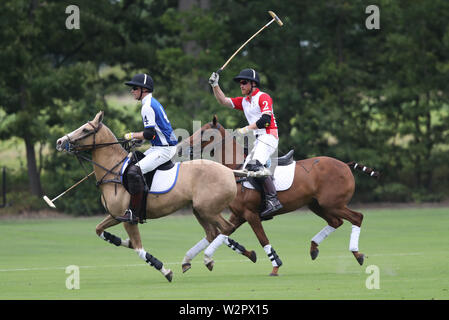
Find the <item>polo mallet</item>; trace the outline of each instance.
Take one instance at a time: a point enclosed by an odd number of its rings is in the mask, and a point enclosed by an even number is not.
[[[266,24],[259,30],[253,35],[241,46],[234,53],[225,63],[220,69],[216,71],[219,75],[221,72],[229,63],[242,48],[247,44],[262,31],[269,26],[272,22],[276,21],[277,24],[282,27],[283,23],[276,14],[272,11],[268,11],[269,14],[272,18],[273,19]]]
[[[53,208],[57,208],[56,207],[53,202],[78,185],[90,177],[96,171],[92,171],[92,172],[75,184],[59,195],[53,199],[51,200],[45,195],[44,194],[43,198],[48,205]]]

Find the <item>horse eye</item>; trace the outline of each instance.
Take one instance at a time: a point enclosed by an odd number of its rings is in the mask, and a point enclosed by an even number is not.
[[[82,132],[84,133],[88,133],[91,131],[87,130],[89,129],[83,128]]]

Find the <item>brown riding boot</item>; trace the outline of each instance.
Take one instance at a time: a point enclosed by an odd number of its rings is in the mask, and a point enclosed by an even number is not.
[[[279,200],[278,201],[276,189],[274,185],[272,176],[268,176],[263,180],[262,184],[265,195],[265,209],[260,214],[261,220],[269,220],[273,218],[273,213],[274,213],[283,207]]]
[[[129,209],[126,210],[123,216],[119,217],[115,219],[121,222],[128,222],[132,224],[137,224],[140,220],[141,213],[142,207],[142,202],[144,193],[142,191],[136,194],[132,195],[131,196],[131,197]]]

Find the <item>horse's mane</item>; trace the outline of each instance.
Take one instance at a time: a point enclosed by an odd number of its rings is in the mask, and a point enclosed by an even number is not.
[[[102,124],[102,128],[106,129],[105,130],[104,134],[107,136],[110,136],[113,140],[107,142],[118,142],[118,140],[117,138],[110,128],[108,127],[103,123]],[[119,154],[121,152],[127,152],[120,143],[118,143],[110,146]],[[99,134],[101,131],[100,129]]]

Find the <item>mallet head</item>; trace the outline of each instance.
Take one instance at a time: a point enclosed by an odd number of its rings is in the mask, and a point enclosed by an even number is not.
[[[268,12],[270,15],[276,22],[279,26],[283,26],[283,23],[277,15],[272,11],[268,11]]]
[[[48,205],[53,208],[57,208],[56,207],[52,201],[45,195],[44,194],[43,198]]]

